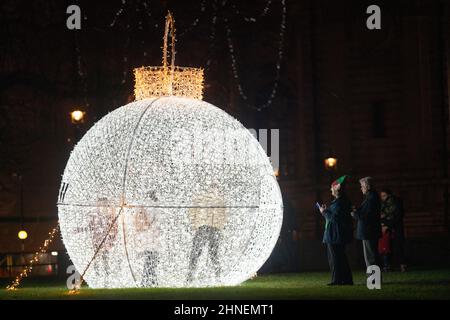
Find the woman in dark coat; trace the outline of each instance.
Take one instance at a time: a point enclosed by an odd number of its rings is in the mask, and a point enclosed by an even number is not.
[[[406,264],[404,254],[405,233],[404,232],[404,221],[403,223],[404,215],[403,203],[400,198],[393,195],[392,191],[388,189],[384,189],[380,191],[381,205],[381,221],[391,232],[393,236],[393,247],[394,255],[400,265],[401,272],[406,272]]]
[[[343,176],[333,182],[331,186],[331,192],[334,198],[328,209],[324,204],[319,209],[326,222],[323,240],[323,243],[327,244],[328,259],[332,277],[331,282],[327,285],[353,285],[352,274],[349,265],[345,249],[347,244],[351,242],[353,237],[353,227],[351,213],[351,203],[345,193],[345,181],[348,176]]]

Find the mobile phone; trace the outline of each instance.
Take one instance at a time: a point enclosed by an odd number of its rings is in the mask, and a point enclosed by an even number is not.
[[[317,201],[315,205],[317,208],[318,209],[322,208],[321,207],[321,206]]]

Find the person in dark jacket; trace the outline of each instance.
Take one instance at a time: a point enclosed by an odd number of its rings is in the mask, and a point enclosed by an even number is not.
[[[394,195],[389,189],[382,189],[380,192],[381,202],[381,216],[382,222],[389,230],[392,234],[392,242],[393,256],[397,259],[400,266],[401,273],[406,271],[406,264],[404,254],[404,241],[405,243],[404,225],[403,221],[404,217],[404,213],[402,200]]]
[[[328,259],[332,278],[328,285],[353,285],[352,273],[350,269],[346,253],[346,245],[351,242],[353,237],[351,211],[352,206],[350,201],[345,194],[345,181],[348,176],[343,176],[333,182],[331,186],[331,193],[335,199],[331,203],[329,209],[323,204],[319,209],[326,222],[323,241],[327,246]]]
[[[361,190],[364,196],[364,200],[359,208],[352,211],[352,215],[357,221],[356,239],[362,240],[364,257],[367,268],[368,267],[375,264],[381,268],[380,256],[378,250],[378,239],[381,238],[380,202],[380,198],[373,185],[373,179],[369,176],[364,178],[360,179]]]

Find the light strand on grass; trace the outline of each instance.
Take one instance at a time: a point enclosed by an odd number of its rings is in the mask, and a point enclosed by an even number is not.
[[[30,260],[28,264],[22,271],[15,279],[11,284],[5,288],[9,291],[16,290],[17,288],[20,284],[23,278],[26,278],[32,272],[33,266],[36,262],[38,262],[42,255],[47,252],[49,246],[52,242],[55,236],[59,231],[59,225],[55,227],[48,233],[49,237],[45,240],[43,244],[35,253],[32,259]]]

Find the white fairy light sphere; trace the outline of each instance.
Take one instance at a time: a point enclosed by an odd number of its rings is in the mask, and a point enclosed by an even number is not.
[[[163,97],[137,101],[116,109],[97,122],[76,145],[65,168],[58,200],[59,223],[64,243],[70,258],[89,286],[94,288],[153,287],[198,287],[228,285],[236,285],[250,278],[264,263],[272,251],[278,238],[282,221],[282,200],[278,184],[267,156],[257,140],[235,119],[220,109],[206,102],[189,98]]]

